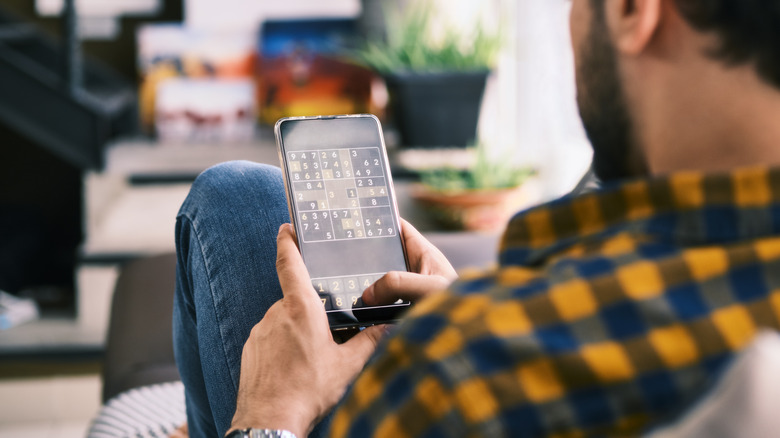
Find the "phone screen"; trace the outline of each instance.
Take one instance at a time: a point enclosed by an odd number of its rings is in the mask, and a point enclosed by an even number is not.
[[[406,271],[407,267],[394,191],[379,121],[371,115],[281,119],[275,127],[292,221],[296,230],[300,250],[312,280],[312,285],[319,295],[327,313],[331,327],[350,327],[393,321],[409,306],[409,302],[398,302],[390,306],[368,307],[363,305],[361,298],[364,289],[389,271]]]

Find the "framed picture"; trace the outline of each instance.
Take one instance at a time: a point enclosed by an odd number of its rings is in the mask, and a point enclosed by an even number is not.
[[[370,108],[373,73],[350,60],[350,50],[358,41],[357,25],[354,19],[318,19],[314,20],[271,20],[263,23],[260,34],[260,57],[258,65],[258,102],[262,121],[271,124],[282,117],[369,112]]]
[[[252,84],[255,79],[256,63],[257,59],[256,32],[199,30],[185,27],[179,24],[150,24],[140,28],[137,35],[138,45],[138,64],[140,79],[139,91],[142,123],[147,132],[154,130],[157,107],[169,108],[173,101],[177,109],[182,103],[174,97],[180,90],[186,88],[189,93],[211,95],[220,82],[225,82],[224,88],[230,90],[237,89],[234,83],[242,81],[241,89],[251,93],[247,98],[254,100],[255,96],[254,86],[247,88],[246,83]],[[157,102],[161,88],[167,81],[190,79],[172,87],[173,91],[166,91],[167,101],[160,106]],[[251,109],[254,115],[254,103]],[[200,112],[206,108],[199,108]]]

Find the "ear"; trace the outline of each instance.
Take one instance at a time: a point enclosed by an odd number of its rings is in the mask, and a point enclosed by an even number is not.
[[[627,55],[637,55],[644,51],[652,39],[659,27],[663,0],[606,0],[606,19],[615,45],[619,51]]]

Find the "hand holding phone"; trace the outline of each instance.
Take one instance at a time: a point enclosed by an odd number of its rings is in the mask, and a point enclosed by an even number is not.
[[[347,387],[361,370],[386,331],[381,325],[364,329],[348,341],[340,345],[334,342],[325,315],[321,310],[318,296],[311,288],[308,276],[289,225],[281,226],[277,240],[277,270],[284,297],[270,308],[262,319],[253,329],[243,348],[236,409],[230,429],[259,428],[286,429],[301,437],[307,436],[313,427],[342,397]],[[267,403],[272,398],[275,403]]]
[[[365,305],[362,300],[363,291],[389,271],[404,271],[408,270],[394,190],[380,125],[376,117],[368,115],[289,118],[278,121],[275,130],[283,171],[290,215],[297,235],[298,246],[312,280],[312,285],[320,297],[332,328],[363,326],[393,321],[409,306],[409,302],[396,302],[383,305]]]
[[[373,305],[384,305],[392,303],[399,299],[416,302],[435,292],[444,291],[457,277],[457,273],[443,254],[409,223],[401,218],[403,237],[410,268],[410,272],[390,272],[367,288],[364,292],[363,299],[366,304]]]

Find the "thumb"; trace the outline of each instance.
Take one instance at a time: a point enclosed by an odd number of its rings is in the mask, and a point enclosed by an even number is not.
[[[284,224],[280,227],[277,239],[277,254],[276,267],[281,287],[285,298],[297,298],[305,300],[316,298],[317,296],[312,286],[308,272],[297,246],[295,239],[294,232],[290,224]]]
[[[420,300],[430,293],[444,290],[449,286],[449,281],[444,277],[437,275],[424,275],[408,272],[402,272],[394,271],[386,274],[381,278],[369,286],[363,293],[363,301],[368,305],[388,305],[399,299],[415,302]]]

